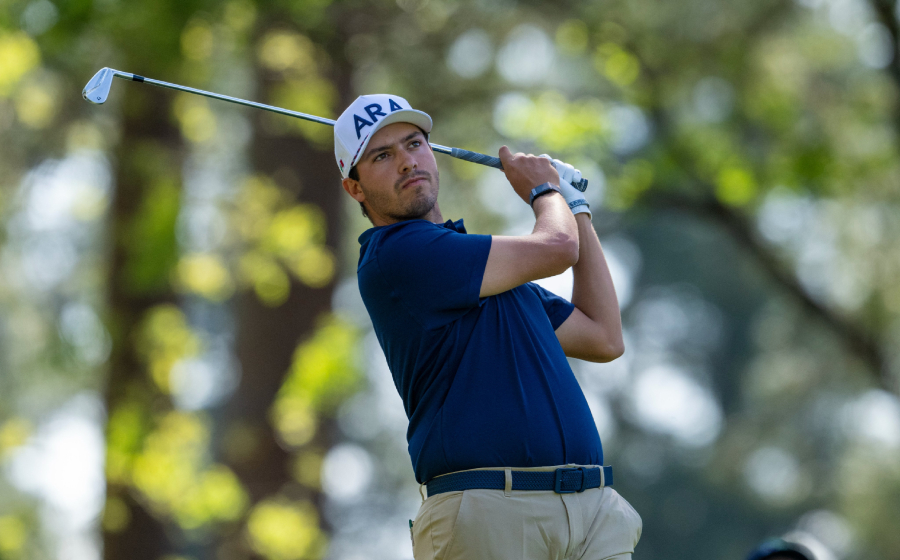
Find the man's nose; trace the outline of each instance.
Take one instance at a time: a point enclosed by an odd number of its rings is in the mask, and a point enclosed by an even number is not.
[[[404,174],[408,173],[417,168],[417,162],[413,156],[413,155],[406,151],[402,151],[399,159],[400,163],[400,172]]]

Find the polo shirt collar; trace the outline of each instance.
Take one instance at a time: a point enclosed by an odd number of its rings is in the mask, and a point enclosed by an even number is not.
[[[451,220],[447,220],[442,226],[453,230],[459,233],[463,233],[463,234],[467,233],[464,225],[464,221],[465,220],[461,219],[454,222]]]
[[[448,228],[460,233],[466,234],[467,232],[464,225],[464,220],[461,219],[456,221],[448,220],[442,224],[434,224],[435,226]],[[388,226],[380,226],[371,228],[365,231],[359,236],[358,241],[361,245],[366,244],[374,233],[378,230],[384,228],[391,227],[397,224],[392,224]]]

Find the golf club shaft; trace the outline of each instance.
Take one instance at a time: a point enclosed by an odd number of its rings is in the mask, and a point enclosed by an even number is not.
[[[313,122],[334,126],[334,120],[289,110],[282,108],[215,93],[198,89],[148,78],[135,74],[110,69],[114,76],[126,80],[140,82],[194,94],[264,110]],[[457,158],[502,170],[503,168],[499,158],[472,151],[430,143],[433,151]],[[581,183],[573,185],[583,192],[587,185],[587,180],[582,179]]]
[[[282,108],[197,89],[148,78],[134,74],[114,70],[114,75],[123,79],[146,83],[175,90],[192,93],[211,98],[256,108],[313,122],[334,126],[334,120],[289,110]],[[433,151],[446,154],[503,170],[499,158],[494,158],[490,156],[456,148],[451,148],[435,144],[431,144]],[[463,155],[454,155],[455,150]]]

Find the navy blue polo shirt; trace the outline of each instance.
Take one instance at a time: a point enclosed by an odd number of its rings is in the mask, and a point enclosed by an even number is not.
[[[602,464],[602,449],[599,435],[587,403],[554,332],[573,313],[574,305],[531,282],[487,298],[478,297],[491,244],[490,235],[467,235],[462,220],[437,224],[424,220],[411,220],[367,230],[360,237],[359,288],[409,419],[408,448],[418,483],[449,472],[480,467],[527,467],[566,464]]]

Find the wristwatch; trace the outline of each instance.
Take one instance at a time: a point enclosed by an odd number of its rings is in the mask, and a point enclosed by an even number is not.
[[[550,183],[551,182],[545,182],[531,190],[530,195],[530,205],[534,206],[533,205],[534,200],[538,197],[546,194],[552,192],[562,193],[559,187]]]

